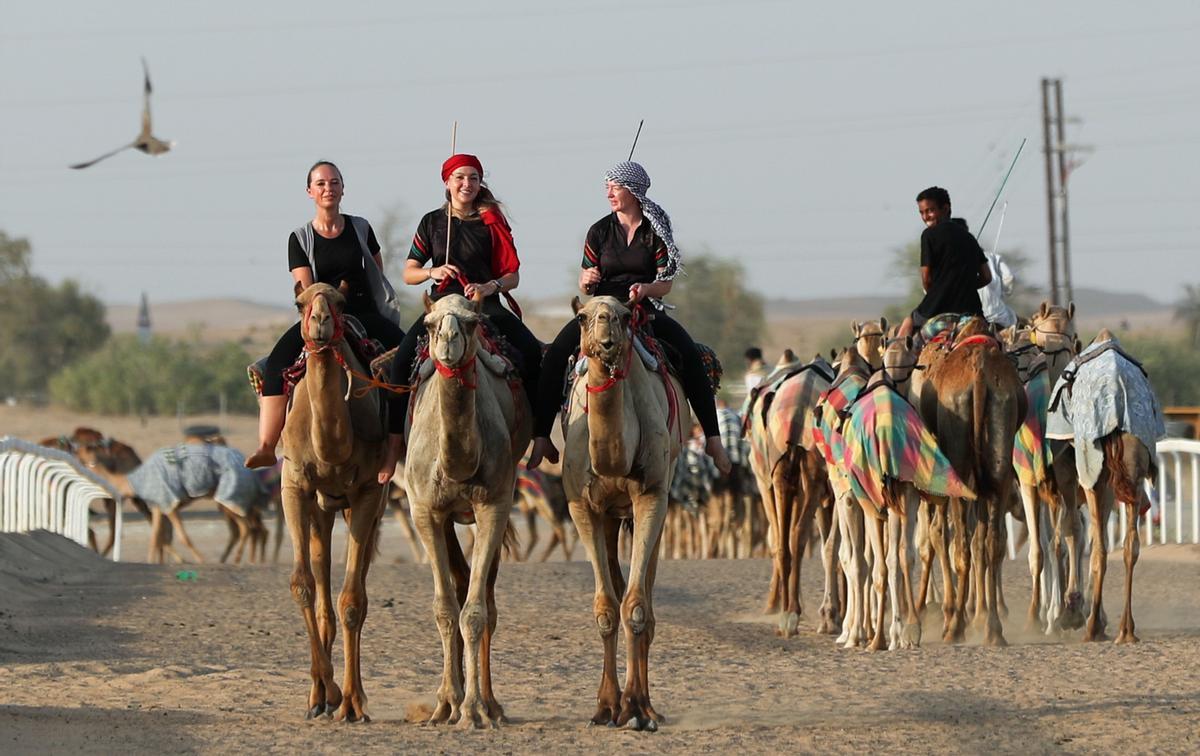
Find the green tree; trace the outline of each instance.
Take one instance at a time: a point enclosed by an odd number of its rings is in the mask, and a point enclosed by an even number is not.
[[[1121,338],[1121,347],[1143,364],[1157,397],[1163,406],[1200,406],[1200,353],[1187,338],[1168,338],[1132,334]]]
[[[1184,288],[1185,294],[1183,299],[1176,305],[1174,314],[1176,319],[1184,321],[1187,329],[1188,340],[1192,347],[1200,348],[1200,285],[1186,284]]]
[[[741,355],[747,347],[761,341],[765,325],[763,297],[746,289],[744,267],[737,261],[718,258],[707,250],[702,254],[688,259],[685,264],[685,274],[677,279],[668,300],[679,308],[670,314],[681,322],[696,341],[706,344],[715,351],[730,375],[740,375],[744,369]]]
[[[105,308],[99,300],[81,292],[78,284],[68,279],[56,287],[30,272],[31,247],[26,239],[11,238],[0,232],[0,322],[4,323],[6,337],[0,340],[0,396],[39,394],[45,390],[48,378],[63,367],[91,352],[108,338],[110,332],[105,320]]]

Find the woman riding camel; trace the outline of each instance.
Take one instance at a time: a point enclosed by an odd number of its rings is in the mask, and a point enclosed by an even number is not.
[[[389,349],[401,343],[405,333],[390,317],[393,292],[383,272],[379,245],[373,230],[364,218],[343,214],[340,205],[344,192],[343,177],[336,165],[328,161],[318,161],[308,171],[307,192],[314,202],[315,212],[313,220],[290,233],[288,244],[289,267],[296,285],[302,291],[318,281],[338,287],[343,281],[349,287],[344,312],[354,316],[372,337]],[[259,424],[259,447],[245,462],[249,468],[270,467],[276,463],[275,450],[283,429],[287,404],[282,371],[294,364],[305,345],[298,321],[282,335],[268,357],[264,368]]]
[[[671,291],[673,280],[680,269],[679,251],[674,242],[670,218],[665,210],[645,196],[652,182],[643,167],[635,162],[619,162],[606,173],[607,199],[613,211],[591,226],[586,239],[578,284],[583,294],[606,295],[636,304],[646,300],[657,310],[648,324],[655,337],[671,345],[680,355],[681,384],[706,436],[705,450],[723,474],[728,472],[731,465],[721,440],[713,391],[696,344],[683,327],[667,315],[660,300]],[[580,346],[580,323],[574,318],[564,326],[544,356],[541,383],[534,409],[534,443],[528,466],[535,469],[545,457],[557,462],[558,453],[549,438],[554,419],[560,408],[563,378],[568,360]]]
[[[435,300],[450,294],[483,297],[483,312],[497,330],[521,356],[520,370],[526,394],[532,405],[539,380],[542,345],[518,317],[502,305],[501,294],[516,306],[507,293],[519,286],[519,262],[510,227],[503,213],[501,204],[484,182],[481,162],[475,155],[454,154],[442,164],[441,177],[445,185],[446,204],[426,214],[418,225],[403,273],[405,284],[414,285],[432,282],[429,296]],[[389,396],[389,452],[378,475],[381,483],[392,477],[396,463],[404,454],[404,430],[410,397],[407,392]],[[427,333],[423,313],[414,322],[404,338],[392,363],[390,381],[394,384],[408,384],[416,356],[419,338]]]

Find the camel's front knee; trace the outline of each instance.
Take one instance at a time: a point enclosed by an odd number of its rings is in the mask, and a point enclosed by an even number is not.
[[[619,620],[617,611],[615,606],[604,597],[600,597],[594,604],[593,608],[595,621],[600,634],[602,638],[607,638],[612,636],[616,632],[619,625]]]
[[[434,607],[434,618],[440,632],[444,637],[457,630],[458,612],[458,607],[448,602],[435,600]]]
[[[653,619],[648,608],[642,600],[635,599],[623,605],[623,618],[629,630],[635,635],[640,635],[646,632],[652,627]]]
[[[290,582],[290,588],[294,601],[303,609],[310,608],[314,605],[315,585],[315,578],[311,575],[298,570],[293,572]]]
[[[463,608],[459,618],[460,627],[465,638],[472,640],[481,637],[487,621],[486,611],[481,602],[469,603]]]

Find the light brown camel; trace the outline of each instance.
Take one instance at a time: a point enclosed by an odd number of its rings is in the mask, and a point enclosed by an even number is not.
[[[343,293],[318,282],[298,294],[296,302],[301,311],[301,332],[306,344],[306,373],[294,390],[282,437],[285,449],[281,488],[285,516],[293,548],[293,568],[289,586],[306,625],[311,658],[311,684],[307,705],[307,718],[328,714],[347,721],[369,721],[360,666],[361,635],[368,608],[366,580],[378,534],[378,527],[385,505],[383,488],[377,474],[384,457],[386,430],[375,391],[355,392],[351,368],[360,375],[366,373],[342,338]],[[330,587],[331,534],[337,512],[341,511],[349,530],[345,578],[338,603],[344,638],[345,672],[341,689],[335,682],[331,657],[336,628]]]
[[[752,406],[749,427],[751,462],[772,537],[772,575],[768,591],[767,612],[782,611],[776,633],[784,638],[796,635],[802,607],[800,584],[802,559],[813,517],[818,509],[832,509],[833,501],[824,458],[814,442],[813,431],[817,423],[817,409],[821,396],[830,386],[830,378],[821,368],[811,365],[794,368],[797,372],[773,388],[768,407]],[[818,629],[819,633],[836,633],[841,627],[840,609],[834,588],[835,568],[831,550],[822,549],[826,579]],[[856,341],[871,351],[872,336],[865,334]],[[834,542],[831,528],[821,543]]]
[[[631,335],[632,310],[613,298],[601,295],[582,305],[577,297],[571,304],[581,324],[581,352],[588,357],[586,380],[575,381],[565,435],[564,484],[573,520],[592,562],[595,585],[593,612],[603,645],[603,668],[593,723],[655,730],[662,719],[651,704],[648,671],[649,651],[656,630],[652,594],[671,480],[685,429],[691,426],[690,412],[679,382],[673,376],[664,381],[635,356]],[[634,521],[628,584],[624,579],[616,555],[621,521]],[[618,690],[616,656],[618,627],[624,626],[627,651],[625,690]]]
[[[976,316],[959,330],[951,351],[927,370],[927,381],[922,391],[920,410],[927,426],[935,433],[940,446],[962,480],[980,497],[973,503],[951,498],[950,509],[956,549],[957,591],[949,580],[945,580],[946,641],[962,639],[966,609],[966,587],[970,566],[974,566],[975,623],[982,626],[984,642],[993,645],[1005,645],[997,604],[998,562],[1004,558],[1003,527],[1004,502],[1011,493],[1014,476],[1012,461],[1014,435],[1026,412],[1025,392],[1013,364],[1006,358],[998,341],[990,335],[986,321]],[[971,532],[971,554],[967,554],[966,533]]]
[[[424,299],[432,369],[415,394],[407,442],[406,481],[413,521],[431,561],[434,581],[434,617],[442,640],[443,670],[430,723],[451,722],[463,728],[499,725],[504,719],[504,711],[493,693],[491,674],[491,652],[497,621],[495,586],[503,539],[510,532],[517,465],[532,438],[531,411],[524,391],[510,384],[496,369],[496,358],[483,350],[480,340],[481,302],[451,294],[435,302]],[[475,523],[476,533],[469,571],[454,531],[455,520]]]

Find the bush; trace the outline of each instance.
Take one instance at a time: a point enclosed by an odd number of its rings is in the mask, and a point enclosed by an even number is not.
[[[148,414],[157,415],[214,411],[219,406],[223,393],[227,411],[252,413],[257,411],[256,399],[246,380],[245,369],[252,357],[236,343],[226,343],[214,346],[156,338],[143,345],[133,335],[113,337],[98,351],[58,373],[49,381],[52,400],[74,410],[110,414]]]
[[[1142,363],[1149,376],[1151,383],[1162,406],[1200,406],[1200,353],[1184,338],[1167,338],[1131,334],[1120,336],[1120,342],[1123,350]]]

